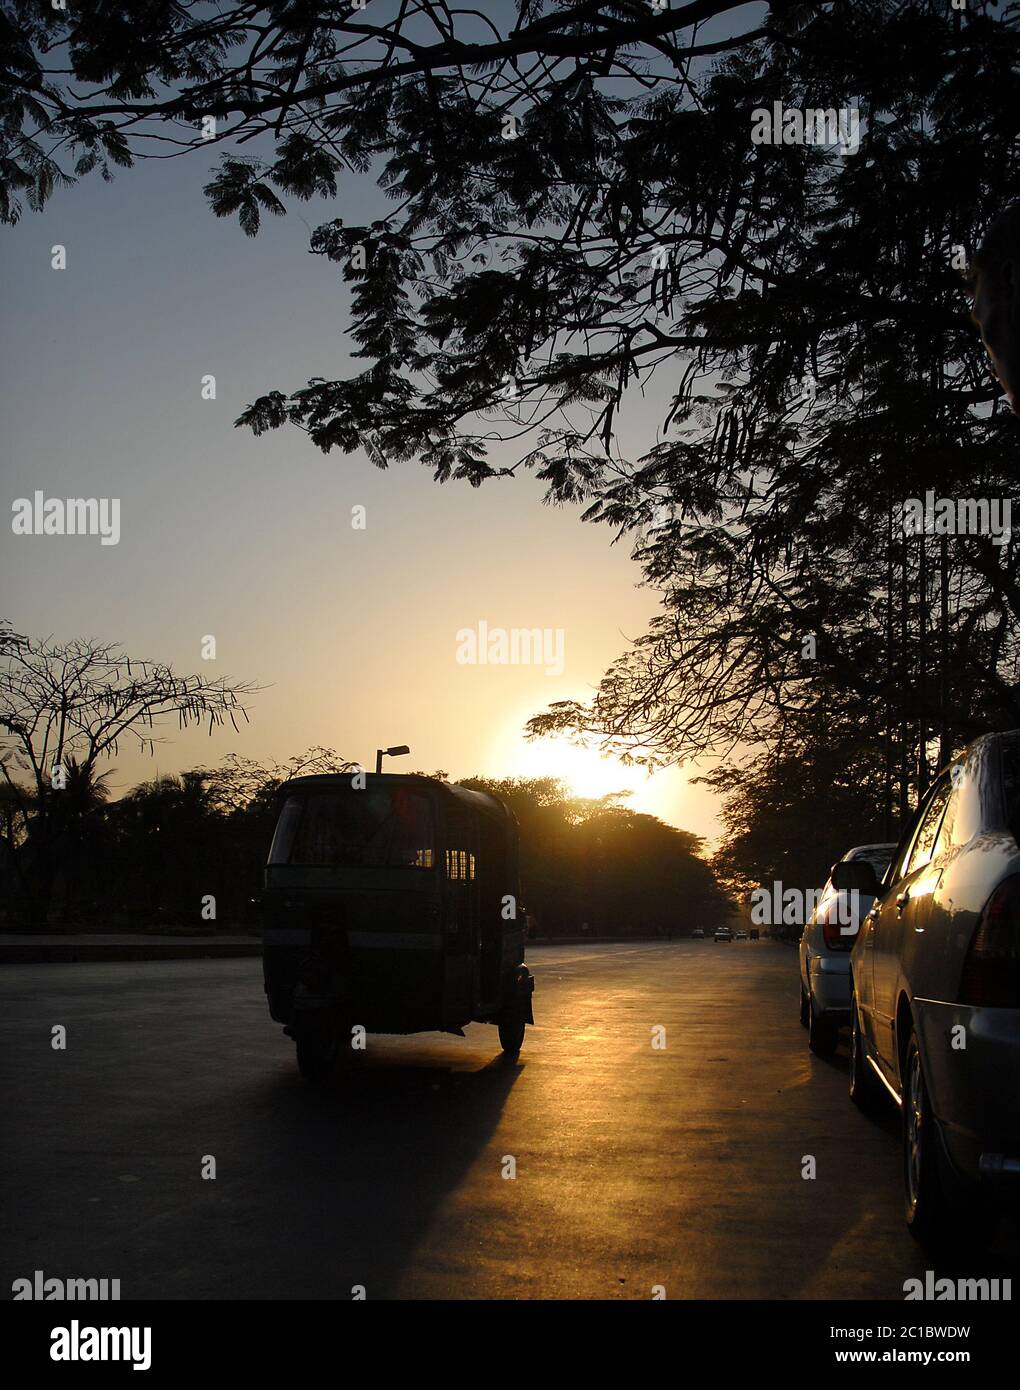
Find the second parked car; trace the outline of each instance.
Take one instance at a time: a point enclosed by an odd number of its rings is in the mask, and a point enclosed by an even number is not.
[[[850,1022],[850,953],[862,920],[874,903],[874,890],[887,869],[896,847],[892,842],[853,847],[835,865],[801,936],[799,951],[800,975],[800,1021],[809,1031],[809,1046],[819,1056],[831,1053],[837,1048],[839,1028]],[[870,892],[841,887],[842,867],[847,864],[871,868]]]

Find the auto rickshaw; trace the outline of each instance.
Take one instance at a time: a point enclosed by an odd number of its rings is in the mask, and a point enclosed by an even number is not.
[[[298,1067],[307,1078],[321,1081],[351,1049],[362,1047],[367,1033],[408,1033],[437,1030],[462,1035],[467,1022],[495,1023],[502,1051],[512,1057],[519,1053],[532,1012],[534,980],[524,962],[525,913],[520,902],[517,823],[510,809],[494,796],[422,776],[360,773],[300,776],[283,783],[277,795],[277,822],[265,872],[265,891],[262,896],[264,985],[271,1016],[296,1043]]]

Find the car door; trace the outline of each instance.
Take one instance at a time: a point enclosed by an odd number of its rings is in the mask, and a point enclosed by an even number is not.
[[[799,947],[800,969],[802,987],[806,993],[810,991],[810,981],[811,959],[820,951],[821,926],[819,925],[821,908],[827,903],[832,893],[831,878],[826,883],[804,927]]]
[[[859,1011],[861,1025],[874,1052],[878,1051],[878,1036],[875,1024],[874,993],[874,956],[880,913],[891,884],[897,882],[902,875],[919,820],[919,811],[915,811],[898,844],[882,881],[882,890],[863,919],[853,950],[852,965],[854,980],[854,991]]]
[[[869,1022],[873,981],[873,959],[874,937],[873,926],[878,914],[878,906],[884,892],[881,888],[878,893],[869,897],[867,904],[860,903],[859,926],[853,948],[851,967],[853,975],[853,991],[857,999],[863,1029],[870,1039],[871,1033]],[[906,847],[906,840],[902,840],[894,849],[892,857],[881,864],[871,860],[879,883],[884,884],[889,878],[898,856]]]
[[[896,1002],[899,996],[904,951],[909,947],[912,952],[914,934],[925,930],[935,879],[939,871],[931,862],[939,831],[952,790],[951,778],[946,774],[938,779],[923,802],[907,846],[895,863],[892,878],[886,891],[876,904],[871,921],[871,1009],[869,1033],[876,1058],[892,1084],[897,1082],[895,1031]]]

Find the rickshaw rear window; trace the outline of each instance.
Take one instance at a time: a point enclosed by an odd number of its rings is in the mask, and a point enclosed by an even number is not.
[[[341,868],[381,867],[431,870],[434,866],[434,839],[429,798],[409,789],[364,788],[338,791],[311,791],[288,796],[282,806],[269,857],[270,865]]]

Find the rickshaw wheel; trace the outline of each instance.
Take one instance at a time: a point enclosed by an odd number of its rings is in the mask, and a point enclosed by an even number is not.
[[[294,1025],[293,1032],[295,1038],[298,1068],[306,1079],[318,1082],[328,1080],[336,1070],[339,1048],[339,1032],[334,1020],[320,1017],[312,1025],[302,1020]]]
[[[526,1026],[526,1018],[523,1010],[519,1007],[511,1007],[504,1010],[498,1020],[498,1032],[500,1044],[504,1053],[510,1056],[516,1056],[520,1051],[524,1041]]]

